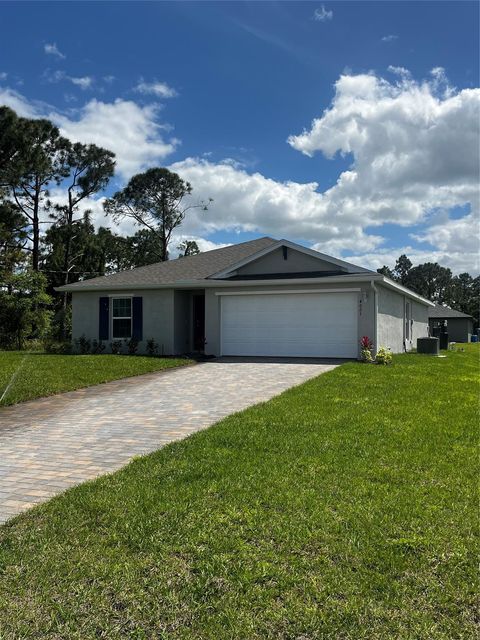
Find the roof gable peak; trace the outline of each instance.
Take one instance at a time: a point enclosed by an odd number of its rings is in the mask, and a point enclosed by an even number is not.
[[[336,269],[346,274],[353,273],[374,273],[369,270],[353,264],[306,247],[286,239],[282,239],[274,242],[269,246],[265,247],[249,256],[230,265],[226,268],[210,275],[209,279],[222,279],[230,277],[235,274],[237,270],[264,257],[280,248],[285,247],[293,250],[322,262],[326,262],[332,265]]]

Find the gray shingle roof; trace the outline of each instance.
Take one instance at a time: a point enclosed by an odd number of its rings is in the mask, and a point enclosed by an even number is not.
[[[80,290],[94,287],[100,289],[107,289],[111,286],[130,286],[138,288],[144,285],[167,285],[187,281],[202,280],[278,242],[274,239],[269,237],[263,237],[254,240],[210,251],[204,252],[194,256],[188,256],[165,262],[161,262],[110,275],[90,279],[67,286],[68,290]],[[60,291],[65,287],[58,287]]]
[[[448,307],[436,304],[435,307],[430,307],[428,311],[430,319],[431,318],[471,318],[472,316]]]

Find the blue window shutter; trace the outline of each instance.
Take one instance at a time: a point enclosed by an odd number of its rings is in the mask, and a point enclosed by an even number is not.
[[[109,297],[99,297],[99,340],[109,340]]]
[[[133,297],[132,302],[132,311],[133,315],[132,326],[132,337],[140,342],[143,338],[143,297]]]

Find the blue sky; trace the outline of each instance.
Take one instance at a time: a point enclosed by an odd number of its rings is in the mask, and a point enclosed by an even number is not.
[[[473,2],[215,2],[1,3],[0,18],[4,27],[0,44],[0,100],[31,116],[48,115],[57,122],[68,135],[110,145],[122,159],[114,187],[122,186],[131,174],[152,165],[171,166],[192,183],[196,197],[214,197],[215,202],[203,220],[196,218],[184,227],[185,235],[203,240],[204,248],[266,234],[289,238],[373,266],[393,259],[406,248],[415,260],[437,259],[457,270],[478,269],[471,230],[478,225],[478,193],[460,150],[479,134],[474,124],[478,109],[478,4]],[[405,163],[429,168],[421,181],[406,166],[402,182],[392,178]],[[452,127],[458,127],[458,150],[450,139]],[[325,110],[335,109],[328,122],[321,121]],[[442,153],[450,157],[430,172]],[[479,161],[470,145],[470,165]],[[318,133],[311,127],[314,120],[320,120]],[[390,148],[383,138],[391,136]]]

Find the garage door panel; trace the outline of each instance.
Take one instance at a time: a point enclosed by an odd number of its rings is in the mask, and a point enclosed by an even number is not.
[[[222,297],[222,355],[269,356],[280,356],[357,357],[357,295],[350,293],[315,293],[311,294],[235,295]]]

